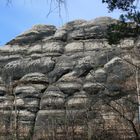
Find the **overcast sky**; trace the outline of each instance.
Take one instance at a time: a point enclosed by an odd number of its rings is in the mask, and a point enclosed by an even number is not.
[[[115,18],[119,18],[120,12],[118,11],[112,12],[114,13],[109,13],[106,5],[101,3],[102,0],[67,0],[67,7],[65,11],[64,7],[61,11],[61,14],[62,18],[59,17],[58,9],[53,12],[47,17],[49,10],[50,5],[49,1],[52,1],[50,0],[13,0],[12,4],[11,4],[7,6],[5,2],[7,0],[0,0],[0,45],[2,45],[16,36],[27,30],[33,26],[35,24],[50,24],[54,25],[58,27],[62,26],[65,23],[72,20],[79,19],[91,20],[97,17],[104,16],[109,16]],[[55,6],[52,6],[52,9],[55,9]]]

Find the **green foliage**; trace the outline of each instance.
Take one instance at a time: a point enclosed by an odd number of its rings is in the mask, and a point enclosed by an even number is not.
[[[108,6],[109,11],[111,12],[116,9],[122,10],[125,13],[120,15],[120,22],[118,24],[114,24],[110,26],[109,26],[107,34],[107,39],[108,37],[109,44],[115,44],[119,43],[120,40],[125,38],[126,37],[138,37],[136,36],[140,35],[140,14],[138,6],[139,4],[139,0],[102,0],[102,2],[107,4]]]
[[[116,9],[122,10],[122,11],[126,13],[124,15],[123,13],[120,17],[120,19],[126,22],[127,21],[131,21],[137,23],[139,26],[140,22],[140,14],[138,6],[139,4],[139,0],[102,0],[102,2],[107,4],[108,6],[109,11],[111,12]]]
[[[135,0],[102,0],[103,3],[107,3],[108,4],[108,8],[111,12],[112,11],[115,9],[120,9],[124,11],[129,11],[134,8],[135,8],[134,4]]]
[[[132,23],[126,23],[122,21],[121,21],[117,24],[113,24],[108,27],[107,36],[107,37],[109,44],[118,44],[120,40],[128,37],[138,37],[136,36],[140,35],[140,26],[136,25],[135,25]]]

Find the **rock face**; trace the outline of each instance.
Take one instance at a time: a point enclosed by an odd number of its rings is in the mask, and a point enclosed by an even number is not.
[[[126,38],[120,41],[120,43],[115,45],[110,45],[106,39],[108,26],[114,23],[117,23],[117,21],[108,17],[103,17],[90,21],[78,20],[70,22],[58,29],[56,27],[49,25],[39,25],[35,26],[30,30],[22,34],[13,40],[7,43],[4,47],[0,48],[0,132],[0,139],[3,140],[19,139],[46,140],[61,140],[65,139],[72,140],[85,140],[102,139],[106,140],[113,139],[119,140],[120,139],[133,139],[138,138],[139,133],[138,126],[138,98],[137,94],[140,77],[139,71],[140,65],[140,42],[139,38]]]

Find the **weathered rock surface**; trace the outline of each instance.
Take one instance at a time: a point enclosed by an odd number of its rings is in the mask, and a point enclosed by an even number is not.
[[[120,44],[114,45],[109,45],[106,38],[108,25],[110,25],[118,21],[107,17],[102,17],[91,21],[79,20],[70,22],[58,29],[51,25],[36,25],[31,29],[9,42],[4,47],[0,48],[0,133],[0,139],[8,140],[15,139],[27,139],[39,140],[62,139],[69,136],[69,140],[80,139],[98,139],[99,137],[102,139],[133,139],[137,136],[130,122],[131,120],[136,127],[138,111],[137,88],[140,75],[138,72],[140,67],[140,42],[139,38],[126,38],[120,41]],[[114,136],[114,133],[118,133],[119,134]],[[103,133],[106,137],[102,138]]]

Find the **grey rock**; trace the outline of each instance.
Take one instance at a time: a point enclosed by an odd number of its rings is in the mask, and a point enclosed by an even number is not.
[[[99,83],[96,83],[88,82],[83,85],[83,90],[92,95],[93,94],[97,94],[101,91],[105,89],[104,85]]]
[[[34,87],[27,85],[28,86],[22,85],[24,86],[17,86],[14,91],[14,94],[19,97],[23,97],[21,98],[28,97],[28,95],[30,99],[30,97],[34,97],[38,98],[39,96],[38,90],[37,92],[36,89]]]
[[[94,70],[96,71],[92,70],[90,72],[86,77],[86,81],[97,82],[101,83],[105,83],[107,79],[107,74],[105,70],[100,68],[101,69]]]
[[[0,86],[0,96],[4,96],[5,95],[7,91],[5,86]]]
[[[34,60],[31,61],[31,59],[19,60],[14,61],[10,62],[4,66],[3,71],[2,70],[3,74],[3,75],[6,79],[7,75],[9,77],[11,77],[11,79],[16,79],[18,80],[23,76],[28,73],[34,72],[38,72],[47,73],[53,69],[54,67],[54,62],[55,61],[51,60],[52,59],[48,57],[45,57],[41,58]]]
[[[105,38],[106,36],[107,29],[109,24],[110,25],[117,22],[115,21],[117,20],[110,19],[112,18],[104,17],[100,17],[102,18],[98,18],[94,20],[88,21],[90,22],[85,22],[79,26],[78,25],[76,29],[71,31],[70,33],[69,31],[68,38],[69,40],[78,39],[83,39],[98,38],[96,39],[101,38]]]
[[[35,115],[32,113],[26,110],[24,111],[20,111],[19,114],[19,120],[22,121],[32,121],[34,119]]]
[[[69,139],[87,139],[87,128],[91,130],[96,138],[97,138],[103,134],[95,135],[101,132],[106,132],[108,136],[111,132],[111,140],[117,131],[118,134],[117,140],[123,137],[127,139],[133,139],[132,129],[127,118],[124,124],[123,117],[118,116],[117,112],[113,111],[113,107],[122,113],[129,119],[136,123],[137,119],[132,113],[137,115],[137,106],[136,80],[139,80],[140,75],[138,69],[140,66],[140,58],[139,54],[140,50],[140,44],[139,37],[136,38],[132,37],[120,40],[121,43],[109,45],[107,38],[108,25],[109,26],[120,21],[107,17],[102,17],[90,21],[78,20],[67,23],[58,29],[54,26],[50,25],[39,25],[35,26],[30,30],[20,35],[9,42],[5,46],[0,48],[0,127],[0,138],[7,139],[12,138],[10,133],[15,133],[15,122],[17,125],[17,134],[19,140],[28,139],[38,140],[41,139],[68,139],[65,137],[68,133]],[[74,133],[71,132],[73,126],[74,128]],[[52,135],[56,136],[57,138],[52,137]]]
[[[74,92],[81,90],[82,85],[82,81],[75,76],[68,73],[69,74],[66,74],[61,78],[60,79],[57,83],[57,85],[61,91],[65,93],[65,94],[69,96],[70,95],[74,94]]]
[[[68,36],[68,33],[73,30],[78,26],[86,22],[85,20],[74,20],[76,21],[72,21],[65,24],[65,25],[58,29],[54,35],[54,38],[57,39],[63,40],[66,41]]]
[[[106,73],[112,74],[116,77],[117,77],[121,80],[123,80],[130,76],[130,75],[133,74],[132,70],[132,66],[124,60],[120,59],[122,58],[116,57],[114,58],[104,65],[104,69],[108,72]]]
[[[45,53],[47,56],[58,56],[62,55],[64,51],[63,42],[48,42],[44,44],[42,49]]]
[[[74,42],[67,44],[65,47],[65,51],[66,53],[70,53],[83,52],[84,50],[84,46],[82,42]]]
[[[30,41],[30,44],[34,43],[41,40],[42,39],[47,36],[51,36],[55,33],[56,29],[56,27],[52,25],[36,25],[34,26],[29,30],[25,32],[9,42],[8,41],[7,45],[11,44],[10,45],[16,44],[20,45],[24,45],[29,44]]]
[[[88,99],[88,94],[87,96],[86,92],[82,91],[83,92],[78,92],[73,95],[74,96],[69,97],[66,103],[68,108],[76,108],[74,109],[78,108],[83,109],[81,108],[86,108],[87,107]]]
[[[48,79],[46,75],[41,73],[36,73],[38,72],[34,73],[30,73],[23,76],[20,80],[22,82],[27,83],[25,84],[29,83],[42,84],[48,84]]]
[[[61,92],[59,88],[54,86],[49,86],[45,92],[43,94],[41,100],[41,104],[40,108],[43,110],[52,109],[60,109],[64,108],[65,98],[65,96],[63,92]]]
[[[21,47],[18,45],[12,45],[14,46],[9,45],[5,45],[5,46],[0,48],[0,51],[1,55],[6,56],[7,55],[8,56],[13,55],[17,54],[15,55],[19,54],[23,55],[27,53],[28,45],[23,47]]]

